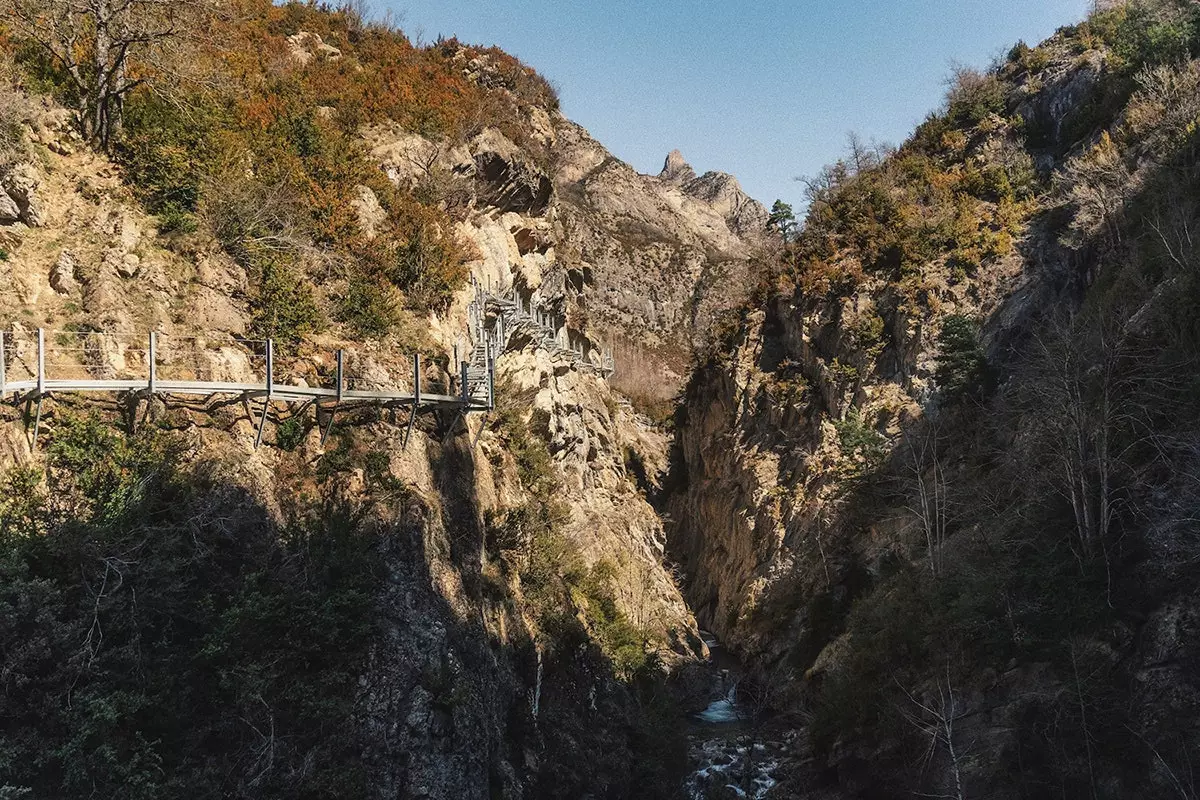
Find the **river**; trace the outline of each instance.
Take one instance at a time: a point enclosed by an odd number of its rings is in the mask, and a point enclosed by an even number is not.
[[[747,706],[738,690],[742,669],[736,658],[725,650],[712,634],[702,630],[702,636],[709,650],[713,676],[711,698],[708,706],[692,715],[689,733],[689,757],[693,767],[685,785],[685,793],[689,800],[724,800],[728,798],[749,798],[753,800],[766,800],[777,781],[774,773],[778,768],[785,743],[773,740],[767,732],[766,720]]]

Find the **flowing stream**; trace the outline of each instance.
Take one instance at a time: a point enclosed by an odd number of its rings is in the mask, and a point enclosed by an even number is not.
[[[782,743],[766,740],[763,720],[754,718],[754,714],[739,701],[738,684],[741,667],[734,657],[722,648],[718,640],[708,632],[702,631],[702,636],[709,649],[714,676],[712,700],[706,708],[693,715],[689,739],[689,754],[693,767],[684,788],[690,800],[708,800],[712,798],[749,798],[753,800],[765,800],[777,782],[773,774],[778,767]]]

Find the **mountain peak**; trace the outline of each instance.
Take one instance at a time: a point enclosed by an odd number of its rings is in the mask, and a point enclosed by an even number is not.
[[[679,149],[674,149],[667,156],[659,178],[665,181],[677,184],[682,184],[695,179],[696,174],[693,168],[687,163]]]

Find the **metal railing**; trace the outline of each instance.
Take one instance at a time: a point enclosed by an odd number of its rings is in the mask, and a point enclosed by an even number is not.
[[[537,342],[553,354],[566,357],[575,367],[595,372],[603,377],[611,375],[615,368],[615,362],[611,348],[597,349],[587,336],[572,337],[563,318],[537,304],[533,298],[525,299],[515,286],[495,289],[474,279],[476,301],[471,306],[471,328],[475,335],[475,341],[484,341],[492,348],[490,352],[493,356],[505,349],[511,335],[520,330],[530,331]]]
[[[87,330],[38,330],[25,332],[14,326],[19,333],[0,331],[0,402],[11,400],[38,404],[33,431],[39,430],[42,400],[56,393],[135,393],[139,396],[170,395],[208,396],[226,394],[264,400],[256,438],[256,447],[261,443],[267,407],[271,402],[330,404],[330,424],[340,405],[369,403],[412,408],[409,431],[418,410],[453,409],[465,413],[490,409],[494,404],[494,370],[489,360],[480,371],[473,362],[463,362],[454,376],[436,366],[430,371],[419,354],[413,355],[406,375],[391,375],[385,368],[340,349],[332,352],[332,374],[324,376],[324,385],[310,385],[303,379],[288,376],[288,368],[278,362],[274,341],[175,336],[152,332],[142,335]]]

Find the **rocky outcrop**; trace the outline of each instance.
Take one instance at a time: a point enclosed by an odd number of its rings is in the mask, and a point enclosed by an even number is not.
[[[727,173],[711,171],[699,176],[678,150],[673,150],[668,156],[658,177],[663,182],[679,187],[688,195],[709,205],[724,218],[730,230],[741,236],[752,238],[765,232],[768,213],[765,207],[745,193],[735,177]]]
[[[677,151],[669,157],[660,177],[642,175],[607,152],[581,128],[565,120],[559,120],[554,175],[558,188],[559,252],[566,268],[580,278],[577,304],[592,326],[624,353],[623,362],[638,367],[623,373],[619,362],[614,382],[631,393],[658,399],[670,398],[678,391],[693,347],[707,336],[714,315],[736,303],[745,289],[744,271],[755,235],[731,226],[727,208],[716,197],[689,193],[686,186],[699,180]]]
[[[306,66],[316,60],[337,60],[341,58],[341,51],[337,48],[324,42],[321,36],[315,32],[301,31],[287,38],[290,57],[301,66]]]
[[[709,172],[686,183],[683,188],[688,194],[709,204],[725,219],[731,230],[743,236],[752,237],[765,231],[769,214],[764,206],[744,192],[736,178],[726,173],[718,172]]]
[[[549,176],[496,129],[487,129],[471,142],[476,174],[481,184],[480,203],[502,210],[540,216],[544,214],[549,206],[554,188]]]
[[[68,251],[64,250],[52,268],[49,279],[51,287],[60,294],[67,295],[75,291],[79,287],[74,275],[77,267],[74,256]]]
[[[686,161],[680,151],[677,149],[670,152],[658,177],[665,182],[683,186],[696,178],[696,174],[693,168]]]

